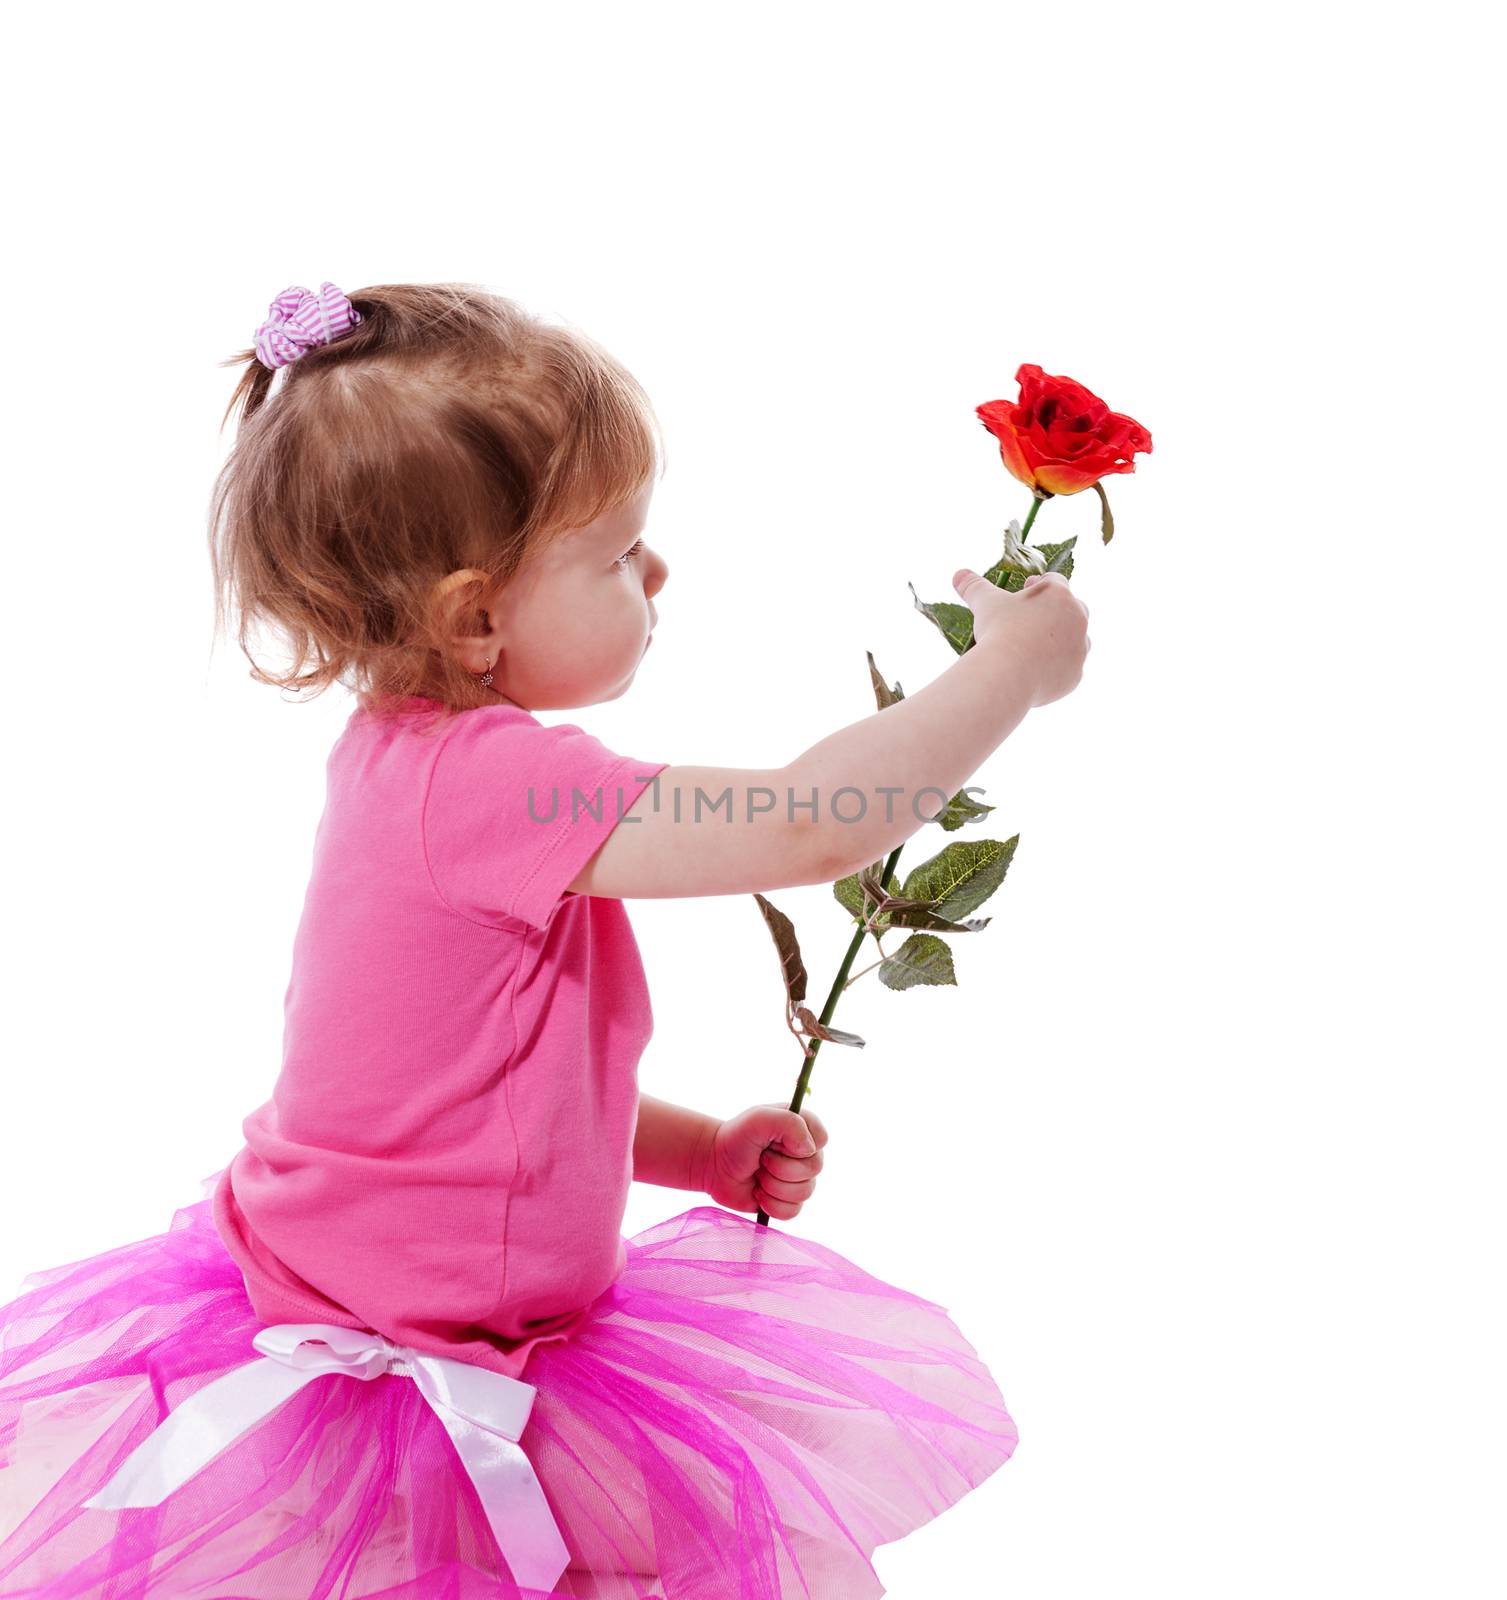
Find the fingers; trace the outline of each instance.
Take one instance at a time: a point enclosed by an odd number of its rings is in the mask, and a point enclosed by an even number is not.
[[[809,1155],[812,1148],[818,1150],[828,1141],[828,1134],[824,1124],[813,1112],[807,1111],[792,1114],[785,1105],[777,1102],[765,1102],[763,1107],[780,1113],[780,1120],[785,1123],[785,1130],[777,1134],[767,1147],[777,1144],[784,1153],[795,1155]]]
[[[804,1110],[795,1114],[809,1132],[813,1153],[803,1156],[788,1154],[784,1137],[762,1150],[754,1190],[758,1205],[768,1216],[782,1220],[792,1220],[814,1192],[817,1174],[824,1164],[823,1148],[830,1138],[826,1126],[813,1111]],[[788,1143],[793,1146],[798,1140],[792,1139]]]
[[[798,1114],[803,1118],[811,1132],[815,1144],[818,1150],[827,1144],[829,1135],[825,1125],[813,1110],[804,1109]]]
[[[952,582],[959,596],[970,609],[977,609],[976,603],[969,600],[969,593],[976,582],[995,592],[1009,594],[1009,590],[1001,590],[970,568],[964,567],[954,573]],[[1035,593],[1049,584],[1055,584],[1064,588],[1068,587],[1067,579],[1060,573],[1050,572],[1029,575],[1024,581],[1020,589],[1014,592],[1017,597],[1024,597]]]
[[[813,1194],[817,1180],[815,1172],[809,1170],[798,1178],[787,1178],[774,1173],[766,1166],[761,1165],[756,1182],[761,1190],[776,1199],[793,1202],[805,1201]]]
[[[824,1155],[820,1149],[812,1156],[801,1158],[792,1157],[770,1147],[764,1151],[761,1157],[761,1169],[774,1178],[790,1182],[797,1182],[820,1171],[824,1163]]]
[[[757,1204],[769,1217],[783,1221],[791,1220],[798,1215],[801,1209],[801,1203],[785,1202],[764,1194],[756,1185],[754,1196]]]
[[[1023,596],[1034,593],[1050,583],[1054,583],[1064,588],[1068,587],[1067,580],[1059,573],[1030,574],[1025,580],[1019,593]]]
[[[792,1183],[773,1177],[761,1168],[753,1187],[754,1201],[770,1216],[788,1220],[796,1215],[814,1191],[815,1181],[814,1176],[803,1183]]]

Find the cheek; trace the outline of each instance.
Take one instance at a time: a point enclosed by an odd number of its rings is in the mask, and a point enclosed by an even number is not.
[[[647,627],[646,607],[641,588],[632,576],[614,575],[612,583],[599,587],[567,585],[552,593],[543,588],[529,595],[519,614],[520,636],[533,660],[547,665],[546,671],[570,677],[591,676],[617,667],[625,653],[637,656]]]
[[[641,587],[633,575],[620,579],[620,585],[601,609],[599,626],[603,636],[608,639],[618,641],[642,636],[646,623],[646,606]]]
[[[594,665],[610,665],[642,636],[643,625],[630,597],[620,591],[609,598],[603,597],[596,605],[577,600],[573,610],[560,609],[552,618],[540,618],[539,647],[544,656],[570,666],[590,668]]]

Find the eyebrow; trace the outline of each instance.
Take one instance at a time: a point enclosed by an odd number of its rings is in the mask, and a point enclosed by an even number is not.
[[[611,541],[603,540],[604,545],[610,548],[626,548],[622,534],[617,534]],[[642,537],[647,525],[647,517],[640,525],[637,534],[627,540],[628,545],[633,543],[635,539]]]

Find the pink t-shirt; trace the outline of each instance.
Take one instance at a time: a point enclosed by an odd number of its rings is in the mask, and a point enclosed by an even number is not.
[[[285,998],[283,1062],[270,1100],[243,1121],[245,1141],[214,1192],[214,1221],[264,1323],[322,1321],[376,1330],[394,1341],[519,1377],[538,1341],[565,1338],[626,1263],[621,1227],[631,1175],[639,1057],[652,1032],[652,1013],[637,945],[623,903],[564,889],[666,763],[623,758],[572,723],[549,726],[510,704],[464,711],[444,726],[428,715],[435,702],[412,696],[396,703],[396,719],[357,707],[327,759],[327,790]]]

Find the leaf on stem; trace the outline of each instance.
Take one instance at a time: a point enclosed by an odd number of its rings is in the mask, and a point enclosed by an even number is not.
[[[1003,558],[983,574],[987,580],[1010,592],[1017,592],[1023,587],[1027,578],[1035,572],[1057,572],[1070,579],[1072,571],[1071,550],[1076,541],[1075,537],[1060,543],[1049,543],[1034,547],[1028,547],[1034,560],[1039,557],[1042,565],[1026,567]]]
[[[1021,537],[1021,524],[1012,518],[1005,531],[1003,552],[997,566],[1020,571],[1023,577],[1044,572],[1046,563],[1043,555],[1037,550],[1023,543]]]
[[[776,947],[789,1003],[793,1005],[805,1000],[807,977],[792,922],[761,894],[755,892],[754,897],[758,903]]]
[[[864,904],[864,896],[859,884],[859,875],[855,873],[836,881],[833,885],[834,896],[843,907],[857,920],[863,920]],[[878,919],[878,926],[885,926],[883,919]]]
[[[1092,486],[1098,494],[1101,501],[1102,511],[1101,523],[1102,541],[1106,545],[1112,537],[1114,529],[1114,521],[1105,492],[1100,481],[1095,481]]]
[[[916,932],[878,966],[879,980],[894,990],[904,990],[921,985],[957,985],[951,949],[945,941],[934,934]]]
[[[797,1006],[794,1012],[801,1026],[801,1031],[824,1041],[861,1048],[865,1046],[865,1040],[856,1034],[833,1028],[828,1024],[823,1024],[810,1009],[804,1006]]]
[[[920,600],[913,586],[909,585],[916,608],[936,626],[957,654],[964,654],[973,643],[973,615],[965,606],[948,602],[927,603]]]
[[[917,908],[896,910],[888,914],[889,925],[896,927],[927,929],[950,932],[968,932],[981,931],[993,918],[987,917],[976,919],[953,920],[928,909]]]
[[[870,673],[878,708],[882,710],[904,698],[903,692],[898,680],[891,689],[878,671],[872,652],[866,652]]]
[[[1066,578],[1071,578],[1073,569],[1073,558],[1071,553],[1076,542],[1076,535],[1066,541],[1055,544],[1044,544],[1039,547],[1044,555],[1048,556],[1047,571],[1060,573]]]
[[[848,875],[834,883],[833,888],[835,897],[857,922],[865,921],[865,911],[873,912],[873,896],[869,896],[867,909],[861,879],[866,874],[876,881],[880,880],[885,864],[885,859],[881,857],[861,872]],[[871,931],[876,938],[888,925],[888,918],[882,912],[874,915]]]
[[[938,916],[948,920],[959,918],[976,909],[996,891],[1005,876],[1020,838],[1018,834],[1003,842],[995,840],[962,840],[949,843],[941,852],[909,871],[901,891],[904,897],[931,900]],[[896,925],[922,926],[905,922],[899,914],[892,919]]]
[[[937,823],[946,831],[955,831],[969,821],[982,817],[997,807],[976,801],[961,789],[943,810],[929,820]]]
[[[913,897],[886,889],[882,883],[879,869],[881,864],[875,863],[858,874],[859,888],[876,909],[893,917],[896,912],[917,909],[930,911],[937,902],[931,897]]]
[[[889,925],[889,912],[896,907],[929,906],[929,901],[908,899],[883,889],[881,880],[886,861],[881,858],[857,873],[849,875],[833,884],[835,898],[859,921],[864,921],[866,912],[873,917],[873,931],[879,932]]]
[[[943,913],[938,897],[918,897],[886,891],[881,887],[877,863],[857,874],[858,889],[878,911],[885,928],[890,926],[965,932],[979,931],[989,923],[990,918],[959,921]],[[875,935],[877,942],[879,929],[876,922]]]

